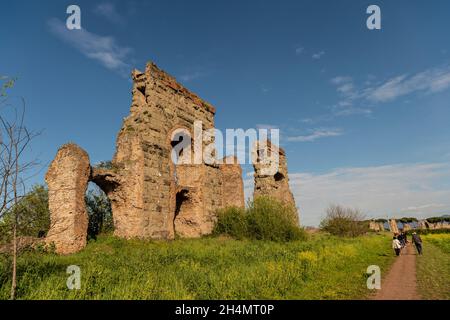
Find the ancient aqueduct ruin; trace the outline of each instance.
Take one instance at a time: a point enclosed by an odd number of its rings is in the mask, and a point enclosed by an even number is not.
[[[93,182],[105,192],[111,202],[116,236],[124,238],[161,239],[173,239],[176,234],[181,237],[198,237],[211,233],[215,222],[216,209],[232,206],[244,207],[244,192],[241,167],[238,163],[224,164],[175,164],[171,159],[171,151],[174,146],[171,136],[175,129],[183,128],[192,132],[194,121],[201,120],[205,129],[214,128],[215,108],[181,85],[172,77],[152,63],[148,63],[145,72],[133,71],[132,105],[129,116],[125,118],[117,137],[116,148],[111,169],[100,169],[91,167],[88,154],[76,144],[66,144],[59,149],[46,175],[49,192],[49,206],[51,218],[51,226],[46,239],[46,243],[54,243],[57,253],[66,254],[77,252],[86,246],[88,218],[84,199],[89,182]],[[294,198],[289,188],[286,157],[282,149],[268,143],[266,151],[279,153],[278,172],[274,175],[262,174],[259,158],[254,164],[255,196],[268,195],[295,206]]]

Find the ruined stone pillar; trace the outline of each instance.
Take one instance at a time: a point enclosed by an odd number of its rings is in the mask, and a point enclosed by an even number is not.
[[[85,196],[90,174],[90,164],[88,154],[78,146],[74,144],[66,144],[59,149],[55,158],[52,162],[46,175],[45,179],[48,185],[50,218],[51,220],[50,228],[46,240],[46,244],[54,244],[57,253],[66,254],[77,252],[85,247],[87,239],[88,217],[85,205]]]
[[[396,220],[394,219],[390,219],[392,220],[389,220],[390,231],[393,233],[399,233],[399,232]]]
[[[268,196],[290,205],[296,207],[294,198],[289,186],[288,172],[287,167],[286,155],[284,150],[272,144],[268,141],[267,143],[262,143],[258,142],[255,146],[253,166],[255,171],[254,176],[254,198],[261,196]],[[272,171],[271,174],[267,174],[272,170],[266,170],[274,165],[278,165],[278,170]],[[278,153],[278,163],[274,160],[276,157],[271,156]],[[266,160],[270,158],[270,162]]]
[[[374,231],[377,232],[384,231],[384,226],[382,222],[370,221],[369,224],[369,229]]]

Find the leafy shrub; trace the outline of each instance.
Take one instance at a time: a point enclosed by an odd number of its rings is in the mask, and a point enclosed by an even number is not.
[[[269,197],[259,197],[249,203],[248,208],[244,209],[232,207],[217,211],[217,217],[218,219],[214,230],[214,234],[226,234],[238,239],[246,238],[250,239],[276,241],[280,242],[298,240],[302,240],[306,238],[306,232],[298,226],[296,209],[294,207],[282,203]]]
[[[17,232],[19,236],[44,237],[49,229],[50,223],[50,217],[48,205],[48,192],[47,188],[41,185],[35,185],[18,203],[16,206],[12,206],[10,210],[5,215],[0,222],[0,242],[9,242],[12,238],[14,212],[16,212],[18,225]]]
[[[233,237],[237,239],[241,239],[246,237],[248,233],[245,209],[241,208],[233,207],[222,209],[217,211],[217,222],[215,226],[214,233],[217,234],[226,234]]]
[[[348,208],[343,207],[338,205],[331,205],[327,210],[327,215],[325,219],[321,222],[320,226],[322,230],[334,235],[344,237],[356,237],[360,235],[364,234],[369,230],[367,221],[362,221],[364,220],[362,214],[358,209]]]

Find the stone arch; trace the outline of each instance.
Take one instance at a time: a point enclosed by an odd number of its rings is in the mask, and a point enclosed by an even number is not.
[[[113,168],[97,168],[93,167],[95,168],[91,168],[91,174],[88,182],[95,184],[100,190],[104,192],[110,203],[111,207],[113,221],[115,233],[116,233],[117,225],[120,229],[121,224],[123,224],[123,220],[120,216],[120,210],[116,210],[117,206],[118,195],[120,194],[120,184],[119,180],[117,176],[114,172]]]

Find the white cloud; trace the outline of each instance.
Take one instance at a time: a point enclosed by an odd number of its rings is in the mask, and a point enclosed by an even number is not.
[[[125,62],[133,50],[131,48],[119,46],[114,38],[110,36],[101,36],[90,32],[85,29],[77,30],[68,30],[63,22],[55,18],[53,18],[48,21],[48,25],[51,32],[58,38],[76,49],[85,56],[98,62],[105,67],[118,73],[127,78],[131,70],[131,66]]]
[[[295,197],[297,204],[300,208],[300,216],[303,225],[318,225],[325,214],[326,208],[332,203],[355,207],[364,211],[368,217],[391,217],[414,216],[419,218],[447,213],[450,211],[450,164],[432,163],[430,164],[402,164],[368,167],[340,168],[323,174],[305,173],[293,173],[289,175],[291,188]]]
[[[404,74],[395,76],[383,82],[379,82],[373,85],[374,76],[369,76],[362,86],[356,86],[353,79],[347,76],[339,76],[331,79],[331,83],[335,85],[337,91],[343,100],[339,101],[337,105],[343,107],[350,106],[357,102],[359,103],[368,104],[389,102],[401,97],[420,92],[427,94],[439,92],[450,88],[450,67],[446,66],[445,67],[433,68],[411,75]]]
[[[338,76],[330,80],[333,84],[338,85],[345,84],[352,81],[352,78],[347,76]]]
[[[114,4],[105,2],[106,3],[101,3],[97,5],[94,9],[94,13],[104,17],[113,23],[123,23],[124,21],[121,15],[118,13]]]
[[[404,208],[400,210],[404,212],[419,211],[424,211],[425,209],[442,208],[448,207],[444,204],[426,204],[417,206],[412,206],[405,208]]]
[[[386,82],[376,87],[367,89],[366,92],[367,99],[377,102],[384,102],[391,101],[399,97],[408,95],[416,92],[433,93],[439,92],[448,89],[450,86],[450,67],[442,67],[440,68],[432,68],[410,76],[406,75],[401,75],[391,78]]]
[[[297,47],[295,50],[295,54],[297,55],[301,55],[304,51],[304,48],[302,47]]]
[[[378,78],[372,75],[368,75],[366,80],[362,84],[357,85],[352,77],[342,75],[331,79],[330,81],[335,87],[337,92],[341,99],[336,104],[331,107],[331,113],[326,117],[322,116],[317,119],[322,120],[330,120],[338,116],[365,115],[370,115],[376,104],[390,102],[402,97],[417,93],[430,94],[439,92],[450,88],[450,66],[431,68],[413,75],[401,74],[384,81],[374,81]]]
[[[343,131],[340,129],[328,129],[318,128],[320,129],[315,129],[311,134],[305,135],[293,136],[287,137],[287,140],[293,142],[312,142],[318,139],[328,137],[332,137],[339,136],[343,134]]]
[[[372,114],[372,110],[368,108],[365,108],[353,107],[350,105],[340,104],[339,107],[345,107],[343,108],[335,108],[334,113],[334,115],[338,116],[342,116],[361,115],[368,115]]]
[[[321,59],[321,57],[326,53],[323,51],[319,51],[321,52],[315,53],[312,55],[312,58],[317,60],[320,59]]]
[[[261,92],[264,94],[268,93],[270,90],[271,89],[266,86],[262,85],[261,88]]]
[[[195,80],[196,80],[207,75],[207,73],[206,72],[194,71],[196,72],[188,73],[179,76],[180,81],[189,82]]]

